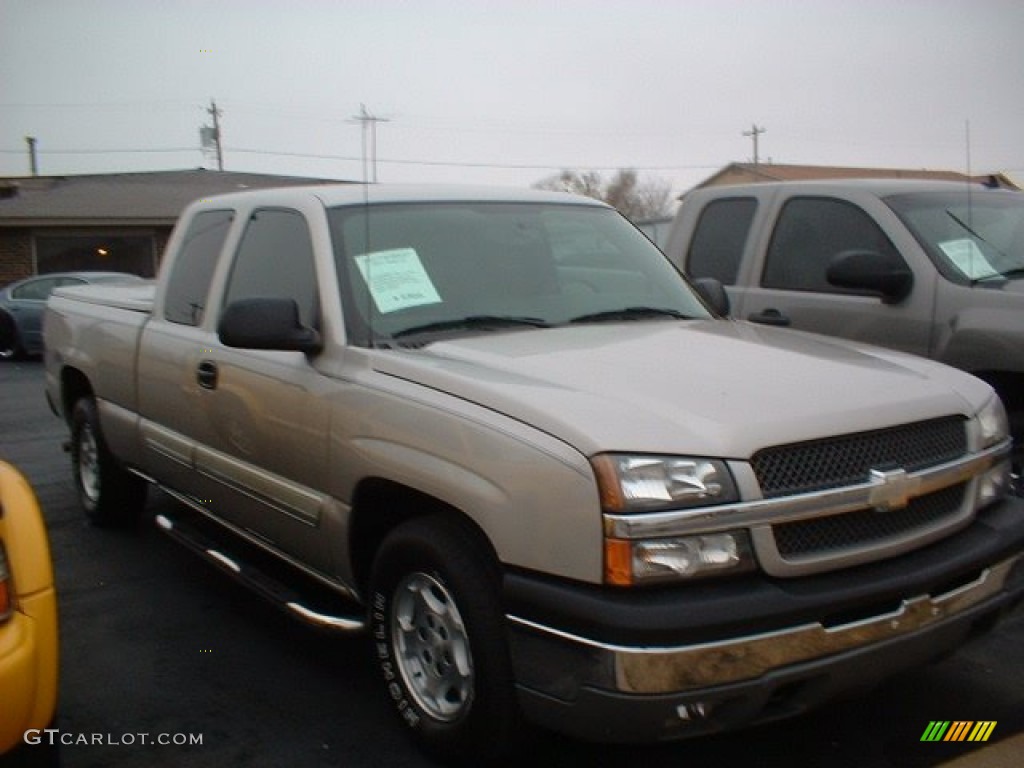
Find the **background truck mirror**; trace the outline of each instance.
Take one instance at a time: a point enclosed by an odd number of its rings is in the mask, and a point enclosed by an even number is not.
[[[698,294],[715,314],[727,318],[731,310],[729,297],[722,283],[715,278],[704,277],[693,279],[692,283]]]
[[[900,256],[871,250],[850,250],[841,252],[834,257],[828,267],[826,275],[829,283],[837,287],[866,292],[880,297],[885,303],[897,303],[908,296],[913,286],[913,274]]]

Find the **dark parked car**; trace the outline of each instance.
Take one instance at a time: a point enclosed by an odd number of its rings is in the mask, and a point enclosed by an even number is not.
[[[92,283],[131,282],[143,280],[139,276],[120,272],[94,272],[85,271],[41,274],[11,283],[0,290],[0,360],[6,360],[25,355],[39,355],[42,351],[43,345],[41,321],[47,299],[56,287]]]

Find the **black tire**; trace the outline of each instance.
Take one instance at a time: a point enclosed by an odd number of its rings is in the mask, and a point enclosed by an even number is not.
[[[74,480],[80,503],[91,523],[101,527],[128,526],[136,522],[145,504],[148,483],[124,469],[107,448],[100,425],[95,401],[91,398],[81,398],[73,406],[71,421],[71,455]]]
[[[370,588],[370,616],[374,649],[387,694],[402,721],[425,751],[448,762],[479,765],[494,764],[508,758],[520,721],[500,599],[497,566],[473,536],[458,522],[440,516],[413,519],[395,529],[384,541],[373,563]]]
[[[15,360],[23,357],[24,352],[19,339],[16,325],[12,317],[6,313],[0,311],[0,361]]]

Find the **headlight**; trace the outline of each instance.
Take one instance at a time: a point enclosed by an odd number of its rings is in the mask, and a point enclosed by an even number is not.
[[[1009,434],[1009,425],[1006,411],[999,397],[995,396],[982,408],[977,417],[980,428],[983,449],[991,447],[1008,438]]]
[[[603,511],[608,514],[633,514],[718,505],[738,501],[738,491],[724,461],[694,457],[616,454],[601,454],[591,460],[598,486]],[[628,540],[605,536],[605,583],[622,586],[663,583],[745,571],[755,566],[747,531],[737,530],[681,537]]]
[[[738,499],[735,485],[725,463],[719,460],[686,457],[610,454],[603,454],[592,458],[603,510],[613,514],[624,514],[728,503]]]
[[[981,428],[981,446],[985,449],[1010,437],[1010,422],[1007,418],[1007,411],[1002,405],[1002,401],[996,395],[986,403],[984,408],[978,414],[978,423]]]
[[[995,395],[977,415],[982,449],[987,449],[1006,441],[1009,436],[1009,426],[1006,411],[999,397]],[[980,508],[999,500],[1005,497],[1010,487],[1010,477],[1011,469],[1009,457],[1005,455],[979,477],[977,487],[975,505]]]
[[[605,582],[616,586],[629,586],[662,583],[754,570],[755,563],[747,531],[737,530],[682,537],[641,540],[605,539]]]

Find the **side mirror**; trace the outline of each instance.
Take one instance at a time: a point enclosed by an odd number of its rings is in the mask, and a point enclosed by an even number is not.
[[[848,250],[840,253],[831,260],[826,272],[827,281],[837,287],[866,292],[878,296],[886,303],[898,303],[909,295],[913,286],[913,274],[902,258],[896,255],[867,250]]]
[[[731,309],[729,297],[722,283],[718,279],[707,277],[691,279],[693,286],[699,295],[715,314],[726,318],[730,313]]]
[[[300,351],[306,353],[317,353],[323,348],[318,332],[302,324],[297,303],[294,299],[255,298],[233,302],[224,311],[217,326],[218,337],[226,346],[249,349],[289,351]]]

